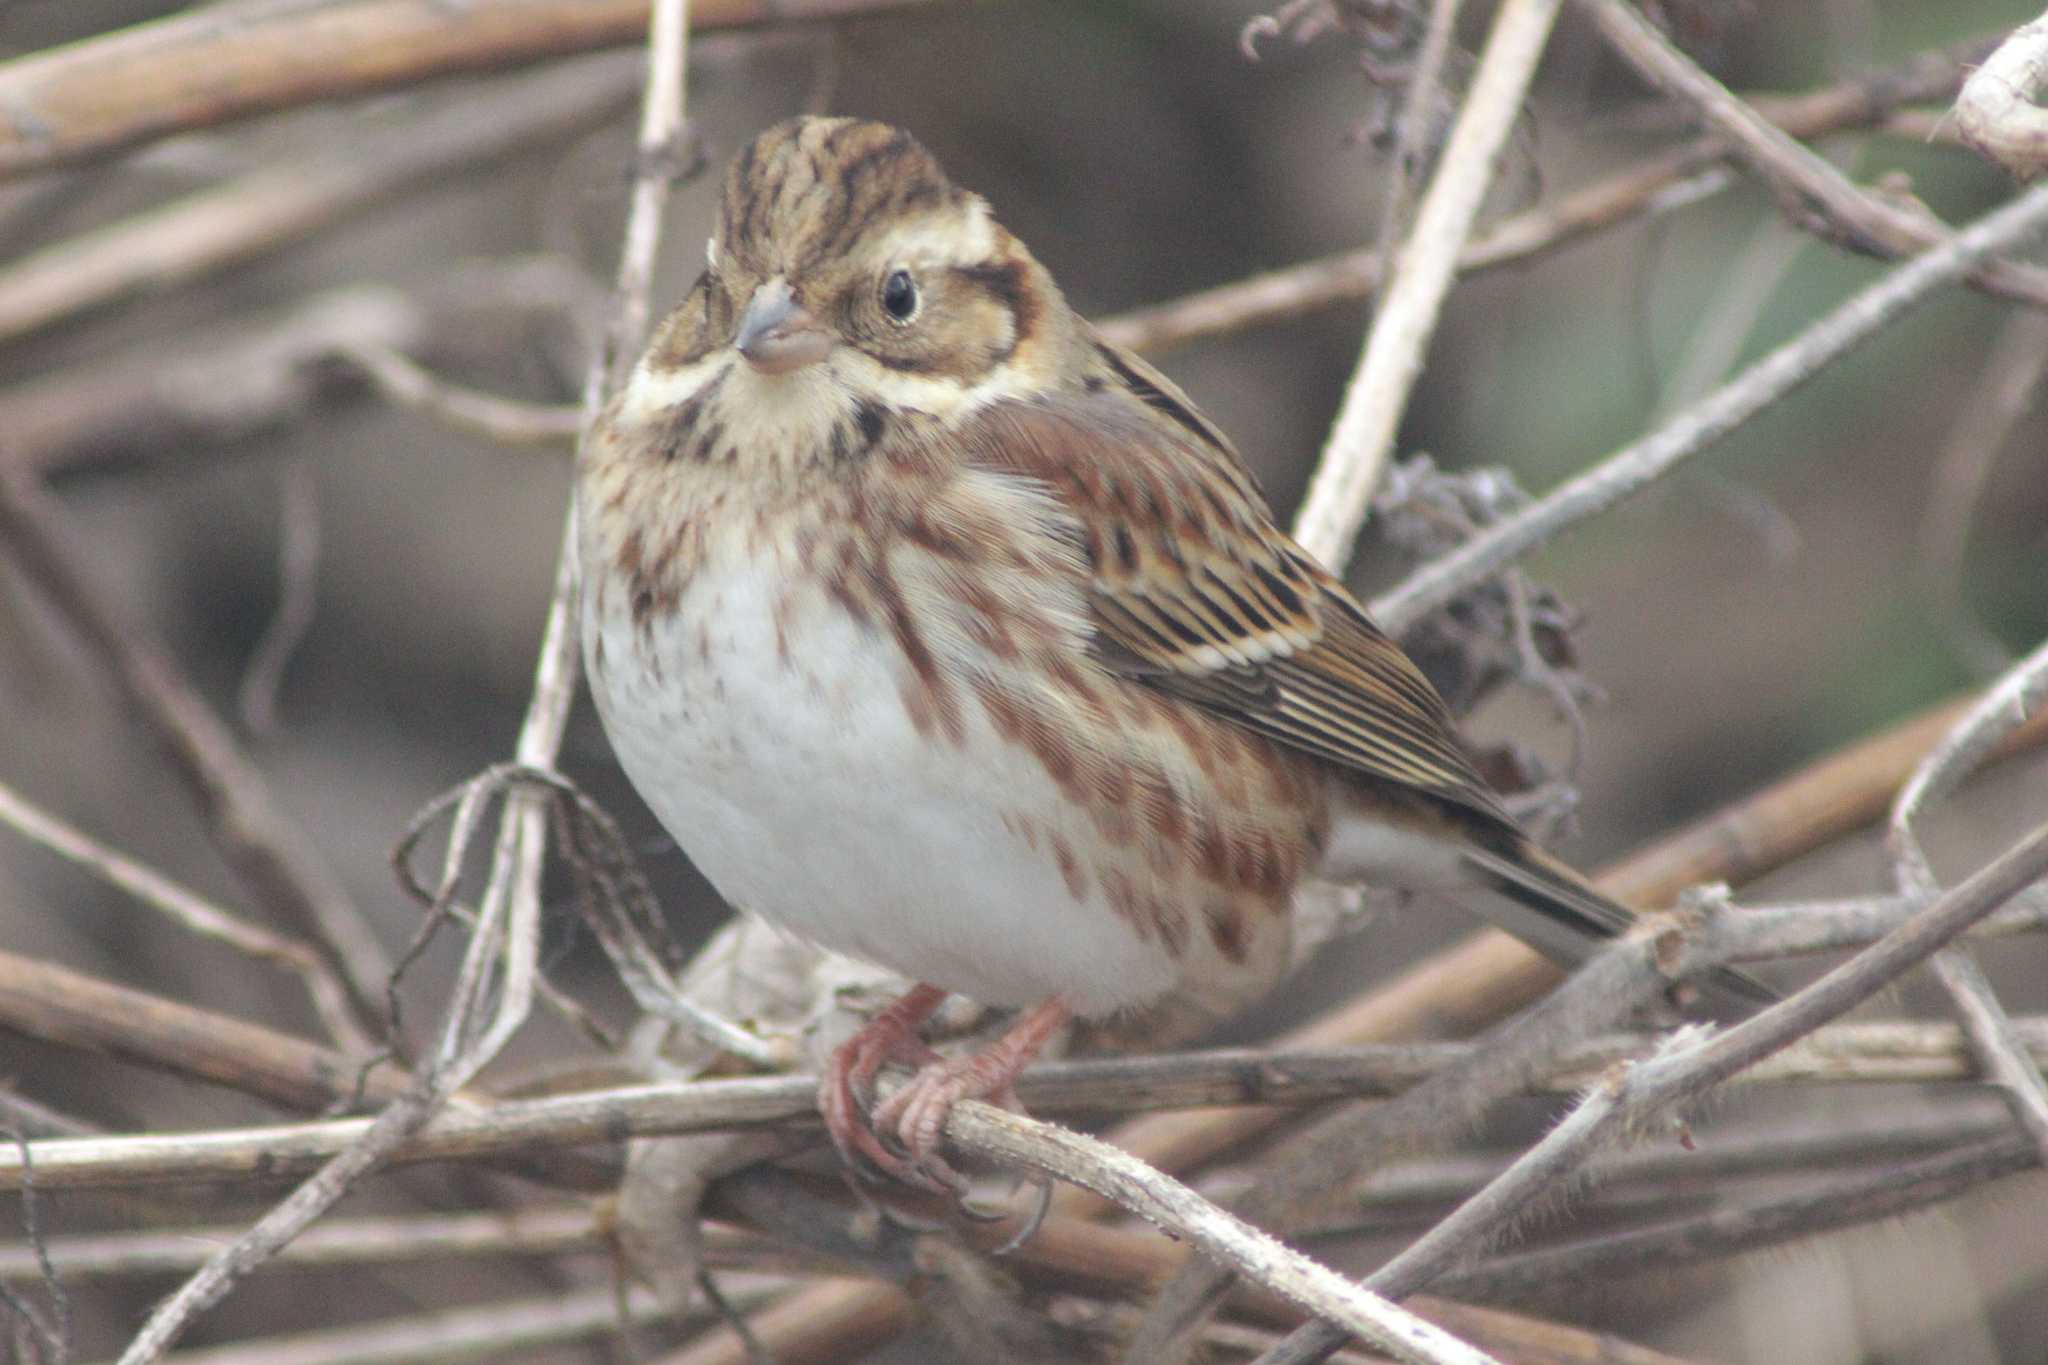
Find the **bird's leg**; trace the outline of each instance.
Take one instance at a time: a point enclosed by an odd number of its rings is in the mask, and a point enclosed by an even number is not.
[[[944,1002],[947,992],[921,982],[882,1010],[847,1041],[834,1050],[820,1080],[819,1105],[830,1138],[844,1160],[854,1170],[871,1167],[919,1188],[937,1189],[930,1177],[881,1142],[866,1113],[875,1077],[883,1065],[896,1061],[919,1070],[939,1062],[938,1055],[919,1038],[919,1028]]]
[[[968,1183],[940,1154],[943,1127],[953,1105],[963,1099],[986,1099],[1015,1112],[1024,1112],[1014,1089],[1015,1080],[1055,1033],[1072,1019],[1071,1008],[1056,995],[1022,1014],[1002,1036],[977,1053],[951,1060],[933,1058],[912,1079],[875,1107],[871,1118],[872,1132],[893,1135],[909,1156],[908,1165],[922,1176],[917,1185],[938,1185],[959,1195]]]

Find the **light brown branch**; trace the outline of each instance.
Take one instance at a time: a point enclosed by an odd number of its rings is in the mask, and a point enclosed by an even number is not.
[[[1918,767],[1893,806],[1888,832],[1898,886],[1906,894],[1926,896],[1934,893],[1939,883],[1913,825],[1928,802],[1958,786],[2001,739],[2019,727],[2048,695],[2048,643],[2044,645],[1998,681]],[[1967,948],[1959,942],[1936,953],[1932,968],[1954,1004],[1976,1054],[2007,1097],[2016,1119],[2043,1157],[2048,1160],[2048,1083],[2015,1034],[2011,1021]]]
[[[972,1100],[956,1106],[945,1123],[948,1137],[966,1148],[1088,1187],[1259,1284],[1400,1359],[1421,1362],[1479,1362],[1492,1359],[1419,1318],[1382,1301],[1351,1292],[1351,1282],[1205,1200],[1184,1185],[1106,1143]]]
[[[0,106],[12,111],[0,134],[0,179],[77,162],[168,135],[323,100],[360,96],[449,74],[500,69],[606,46],[640,44],[648,34],[646,0],[470,0],[454,9],[439,0],[257,0],[227,8],[201,8],[0,64]],[[712,29],[886,12],[917,0],[700,0],[697,28]]]
[[[341,347],[338,356],[364,373],[383,397],[450,428],[508,445],[565,446],[575,441],[582,425],[580,407],[528,403],[453,383],[436,375],[395,348],[358,344]]]
[[[500,1050],[527,1017],[537,983],[542,871],[546,837],[545,796],[518,784],[503,787],[503,810],[489,878],[474,915],[472,936],[444,1014],[439,1038],[414,1087],[384,1109],[355,1140],[234,1242],[223,1248],[155,1310],[121,1356],[120,1365],[151,1365],[182,1333],[189,1323],[339,1200],[350,1187],[430,1122],[446,1100]],[[658,241],[661,209],[670,173],[666,159],[645,153],[667,151],[682,123],[689,16],[688,0],[651,0],[642,129],[642,157],[627,225],[611,341],[620,337],[620,319],[644,318],[645,264]],[[572,507],[529,707],[519,734],[514,760],[522,769],[547,769],[558,752],[576,681],[573,606],[576,585]],[[461,874],[493,783],[478,783],[460,802],[451,827],[441,883],[429,914],[444,914],[454,902]],[[595,416],[612,367],[601,353],[584,396],[586,422]]]
[[[1019,1079],[1019,1092],[1028,1108],[1058,1114],[1237,1105],[1301,1106],[1340,1099],[1403,1096],[1424,1082],[1441,1081],[1490,1049],[1467,1042],[1279,1050],[1235,1049],[1040,1064]],[[793,1075],[620,1086],[490,1104],[483,1099],[437,1118],[389,1156],[394,1163],[482,1157],[653,1136],[816,1124],[815,1079]],[[304,1108],[353,1074],[324,1078],[325,1050],[195,1009],[0,956],[0,1021],[38,1037],[90,1046],[119,1046],[158,1065],[178,1042],[213,1027],[228,1039],[185,1060],[176,1069]],[[298,1173],[347,1148],[365,1128],[366,1119],[344,1119],[169,1135],[101,1136],[36,1144],[37,1184],[58,1187],[281,1177]],[[1830,1027],[1756,1065],[1750,1079],[1759,1084],[1958,1082],[1979,1078],[1959,1028],[1948,1023],[1875,1023]],[[1572,1042],[1543,1067],[1526,1066],[1518,1088],[1549,1094],[1577,1094],[1618,1059],[1641,1055],[1657,1041],[1652,1035],[1623,1033]],[[2014,1020],[2015,1033],[2030,1056],[2048,1060],[2048,1018]],[[153,1026],[139,1031],[90,1018],[93,1008],[149,1010]],[[0,1150],[0,1190],[20,1180],[19,1157]],[[1739,942],[1745,917],[1737,915],[1711,943],[1717,952]],[[370,1094],[390,1094],[403,1080],[384,1069],[371,1073]],[[1665,979],[1648,960],[1632,973],[1642,983]],[[152,1052],[138,1053],[136,1037],[148,1037]]]
[[[623,54],[609,54],[477,92],[455,105],[390,130],[370,156],[358,141],[257,171],[30,253],[0,269],[0,341],[12,341],[67,318],[145,292],[162,292],[307,238],[402,192],[511,155],[543,139],[572,136],[610,117],[637,89],[638,65]]]

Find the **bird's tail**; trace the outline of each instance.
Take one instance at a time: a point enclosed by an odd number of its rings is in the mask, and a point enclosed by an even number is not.
[[[1469,844],[1462,853],[1485,901],[1472,907],[1561,965],[1574,968],[1635,922],[1635,913],[1597,890],[1577,872],[1524,837],[1508,852]],[[1753,1009],[1776,1002],[1779,994],[1740,970],[1719,966],[1702,978],[1704,984],[1730,1004]]]

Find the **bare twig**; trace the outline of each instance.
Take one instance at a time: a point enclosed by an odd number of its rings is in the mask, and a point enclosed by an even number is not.
[[[334,1037],[350,1050],[367,1054],[372,1044],[353,1019],[345,987],[311,948],[246,921],[165,876],[103,844],[30,803],[6,785],[0,783],[0,824],[11,825],[26,837],[124,891],[186,931],[226,945],[252,958],[299,974],[320,1017]]]
[[[278,701],[288,665],[311,629],[317,606],[317,587],[321,545],[318,489],[308,462],[303,458],[286,459],[280,472],[278,574],[278,602],[246,666],[236,696],[244,724],[255,735],[273,738],[279,730]]]
[[[1325,1210],[1331,1182],[1350,1183],[1390,1157],[1444,1135],[1467,1131],[1501,1100],[1526,1088],[1533,1076],[1554,1067],[1559,1056],[1595,1031],[1608,1027],[1668,984],[1645,940],[1637,939],[1603,953],[1550,994],[1485,1036],[1468,1052],[1395,1100],[1369,1108],[1345,1107],[1289,1139],[1264,1164],[1257,1182],[1233,1203],[1235,1210],[1258,1225],[1289,1231]],[[1157,1297],[1134,1344],[1134,1358],[1171,1360],[1183,1357],[1201,1325],[1230,1286],[1229,1266],[1191,1262]]]
[[[17,339],[65,318],[147,291],[163,291],[298,241],[411,188],[445,179],[454,171],[504,158],[544,138],[573,135],[608,118],[637,86],[637,64],[623,54],[608,54],[476,93],[454,105],[391,131],[371,156],[357,139],[284,165],[266,168],[25,255],[0,270],[0,341]]]
[[[584,1208],[531,1208],[495,1213],[332,1220],[309,1230],[269,1264],[274,1267],[376,1264],[468,1256],[542,1255],[601,1247],[606,1232],[601,1219]],[[74,1280],[158,1274],[197,1268],[213,1246],[231,1239],[240,1229],[223,1225],[50,1238],[47,1252],[57,1271]],[[24,1247],[0,1246],[0,1280],[36,1273],[33,1259]]]
[[[2048,644],[2044,644],[1994,685],[1921,764],[1901,792],[1893,808],[1888,833],[1897,884],[1906,895],[1931,896],[1940,885],[1913,825],[1928,802],[1958,786],[2001,739],[2018,727],[2048,694]],[[1954,1003],[1976,1053],[2009,1100],[2018,1123],[2048,1160],[2048,1084],[2014,1033],[2012,1023],[1966,947],[1958,943],[1935,955],[1934,971]]]
[[[2009,1135],[1829,1181],[1796,1193],[1719,1207],[1707,1213],[1563,1245],[1492,1258],[1466,1270],[1450,1272],[1435,1283],[1441,1291],[1486,1300],[1659,1271],[1712,1258],[1728,1256],[1932,1207],[1965,1191],[2039,1165],[2039,1154],[2029,1143]]]
[[[1093,1113],[1232,1105],[1302,1106],[1340,1099],[1425,1093],[1376,1126],[1383,1147],[1398,1135],[1392,1129],[1430,1114],[1456,1124],[1455,1110],[1471,1106],[1441,1092],[1464,1082],[1476,1057],[1486,1073],[1514,1070],[1515,1085],[1493,1084],[1495,1092],[1578,1093],[1618,1059],[1641,1055],[1657,1041],[1653,1035],[1624,1033],[1560,1042],[1547,1058],[1487,1056],[1498,1048],[1476,1043],[1361,1045],[1340,1049],[1226,1050],[1053,1063],[1035,1066],[1019,1080],[1019,1093],[1030,1108],[1047,1113]],[[393,1163],[470,1158],[651,1136],[816,1124],[815,1080],[804,1075],[626,1085],[495,1103],[476,1102],[435,1118],[389,1156]],[[368,1126],[359,1118],[173,1134],[42,1140],[35,1145],[40,1181],[49,1188],[179,1181],[268,1179],[296,1174],[346,1149]],[[1979,1078],[1957,1026],[1932,1023],[1871,1023],[1822,1030],[1754,1066],[1750,1077],[1759,1084],[1959,1082]],[[324,1092],[293,1073],[294,1056],[263,1029],[243,1025],[256,1042],[213,1053],[247,1070],[253,1057],[276,1079],[230,1081],[259,1094],[312,1098]],[[1665,979],[1656,963],[1639,953],[1549,1009],[1551,1014],[1601,1009],[1594,985],[1631,990]],[[2013,1026],[2028,1056],[2048,1060],[2048,1019],[2024,1018]],[[1739,942],[1751,916],[1741,914],[1711,935],[1715,952]],[[19,1177],[13,1159],[0,1151],[0,1190]],[[396,1088],[390,1072],[371,1073],[373,1096]],[[231,1022],[187,1006],[166,1006],[190,1012],[198,1024]],[[1562,1028],[1537,1014],[1526,1027],[1558,1035]],[[130,993],[116,998],[131,1006],[154,999]],[[203,1056],[186,1069],[210,1078]],[[106,1000],[81,994],[81,1011]],[[1323,1172],[1324,1190],[1339,1176],[1334,1166]],[[50,1031],[32,1022],[27,1030],[46,1037]]]
[[[273,317],[221,336],[200,337],[167,358],[160,343],[0,392],[0,424],[11,440],[0,452],[0,462],[50,479],[124,462],[212,458],[259,433],[272,431],[365,394],[360,368],[345,361],[349,354],[394,354],[431,359],[486,326],[498,332],[536,312],[596,320],[602,288],[552,257],[477,262],[451,271],[445,286],[423,299],[374,283],[348,286],[308,296]]]
[[[308,1332],[180,1353],[178,1365],[415,1365],[419,1362],[487,1359],[580,1340],[610,1338],[624,1326],[703,1319],[704,1311],[687,1312],[644,1292],[622,1292],[603,1286],[537,1297],[453,1308],[407,1317],[353,1322],[343,1328]],[[733,1288],[733,1297],[742,1304],[756,1304],[783,1287],[783,1281],[751,1277]]]
[[[2022,180],[2031,178],[2048,166],[2048,113],[2037,103],[2048,80],[2048,15],[2016,29],[1967,81],[1954,107],[1955,121],[1966,142]]]
[[[1577,0],[1616,52],[1653,86],[1689,103],[1708,123],[1732,141],[1738,155],[1769,183],[1793,224],[1849,249],[1883,258],[1899,258],[1945,241],[1948,230],[1925,209],[1866,193],[1824,159],[1784,134],[1681,52],[1638,11],[1616,0]],[[1973,261],[1966,277],[1974,288],[2036,306],[2048,305],[2048,272],[1999,260]]]
[[[302,0],[255,0],[230,7],[194,10],[0,64],[0,104],[14,112],[0,133],[0,179],[84,160],[157,138],[284,108],[416,84],[433,76],[505,68],[604,46],[639,44],[648,31],[646,0],[470,0],[454,11],[438,0],[334,0],[311,7]],[[916,0],[700,0],[697,27],[711,29],[885,12]]]
[[[156,1311],[123,1353],[120,1365],[145,1365],[159,1358],[190,1321],[340,1199],[347,1189],[431,1120],[447,1096],[473,1076],[519,1028],[529,1011],[536,982],[547,798],[522,785],[508,786],[489,878],[479,902],[472,935],[435,1051],[413,1088],[386,1108],[354,1142],[243,1235],[212,1258]],[[609,342],[616,345],[624,318],[644,322],[647,262],[656,243],[668,172],[666,160],[646,153],[665,150],[681,127],[689,16],[687,0],[652,0],[641,143],[643,156],[629,215],[620,292]],[[516,744],[515,763],[526,769],[548,770],[559,749],[576,682],[573,613],[576,586],[572,510],[529,706]],[[460,803],[451,831],[439,902],[451,904],[490,784],[479,783]],[[585,394],[586,421],[594,417],[613,367],[609,354],[595,359]]]
[[[1481,1248],[1580,1168],[1593,1152],[1632,1128],[1639,1132],[1656,1115],[1692,1099],[1874,995],[2048,870],[2048,825],[2043,825],[1885,938],[1788,999],[1717,1035],[1682,1031],[1659,1056],[1617,1069],[1568,1117],[1497,1180],[1372,1275],[1367,1282],[1396,1299],[1426,1284]],[[1304,1363],[1322,1360],[1343,1341],[1341,1335],[1319,1321],[1300,1330],[1269,1358]],[[1601,955],[1617,956],[1626,943]]]
[[[1662,428],[1628,446],[1450,554],[1423,567],[1398,588],[1373,602],[1375,618],[1395,634],[1568,526],[1629,496],[1734,430],[1925,299],[1937,287],[1955,281],[1988,255],[2027,242],[2048,219],[2048,192],[2037,187],[1939,245],[1897,267]]]
[[[1418,1318],[1377,1300],[1350,1292],[1349,1281],[1197,1196],[1184,1186],[1107,1143],[970,1100],[956,1107],[946,1123],[948,1137],[970,1149],[1085,1185],[1177,1237],[1184,1238],[1259,1284],[1341,1324],[1361,1339],[1404,1360],[1436,1362],[1479,1362],[1490,1358]]]
[[[336,1050],[199,1007],[89,977],[53,963],[0,952],[0,1026],[33,1038],[107,1053],[193,1079],[223,1085],[292,1110],[316,1113],[349,1100],[360,1085],[367,1099],[389,1099],[402,1090],[402,1080],[391,1067],[377,1067],[364,1076],[361,1063]]]
[[[1458,270],[1464,275],[1523,261],[1639,217],[1654,217],[1694,203],[1727,187],[1733,178],[1715,163],[1726,157],[1730,146],[1720,137],[1710,136],[1649,156],[1635,166],[1558,197],[1556,201],[1504,218],[1470,241],[1459,255]],[[1369,297],[1380,284],[1382,255],[1374,249],[1353,249],[1102,320],[1098,326],[1111,340],[1134,349],[1157,351],[1198,339],[1292,318],[1331,304]],[[1809,138],[1881,119],[1902,103],[1949,100],[1959,87],[1967,66],[1989,51],[1996,40],[1975,40],[1946,49],[1918,54],[1900,64],[1796,97],[1758,97],[1751,103],[1793,137]]]
[[[201,806],[212,841],[258,899],[296,924],[344,984],[360,1025],[377,1020],[377,991],[391,964],[367,919],[310,840],[286,818],[259,770],[240,749],[223,723],[179,673],[152,630],[115,606],[85,572],[75,548],[66,543],[50,499],[24,474],[0,460],[0,534],[6,553],[69,621],[118,684],[130,706],[148,722]]]
[[[889,1226],[871,1231],[872,1218],[841,1185],[759,1167],[718,1182],[711,1205],[720,1216],[745,1221],[777,1241],[895,1280],[928,1266],[936,1238]],[[1006,1264],[1031,1281],[1118,1299],[1143,1294],[1185,1264],[1191,1249],[1142,1225],[1114,1226],[1056,1218],[1006,1257]],[[753,1320],[763,1345],[781,1365],[830,1365],[909,1324],[912,1310],[907,1297],[891,1285],[870,1283],[861,1295],[835,1293],[836,1286],[817,1286],[790,1297]],[[1672,1358],[1613,1337],[1564,1324],[1418,1295],[1407,1304],[1417,1315],[1502,1358],[1586,1365],[1681,1365]],[[1268,1327],[1291,1327],[1303,1320],[1301,1308],[1288,1299],[1248,1284],[1229,1304],[1233,1312]],[[720,1331],[662,1360],[660,1365],[752,1365],[732,1333]],[[984,1253],[1011,1237],[1009,1223],[964,1228],[961,1236]],[[798,1322],[792,1309],[816,1308],[818,1318]]]
[[[1504,0],[1479,63],[1457,125],[1396,262],[1363,355],[1331,431],[1294,529],[1297,539],[1326,564],[1346,563],[1387,455],[1464,245],[1559,9],[1558,0]]]
[[[580,432],[581,408],[519,401],[446,381],[393,347],[359,344],[341,348],[339,357],[359,369],[385,398],[451,428],[509,445],[564,446],[574,441]]]

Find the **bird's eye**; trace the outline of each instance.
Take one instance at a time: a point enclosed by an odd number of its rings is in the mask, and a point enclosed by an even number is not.
[[[892,272],[884,281],[881,297],[882,306],[889,317],[898,323],[908,323],[918,311],[919,301],[917,289],[908,271],[899,269]]]

